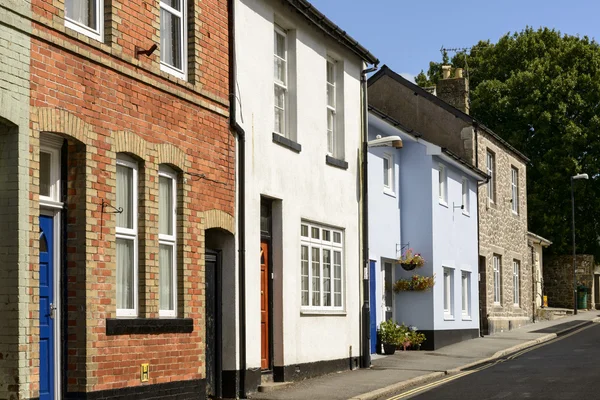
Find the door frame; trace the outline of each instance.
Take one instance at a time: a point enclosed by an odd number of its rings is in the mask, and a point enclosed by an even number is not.
[[[273,337],[274,333],[273,318],[273,265],[272,257],[273,249],[273,243],[272,204],[272,200],[261,196],[261,219],[266,216],[267,220],[267,230],[260,229],[260,242],[266,242],[268,250],[267,257],[267,282],[268,300],[267,305],[268,325],[267,329],[269,337],[268,338],[268,348],[269,352],[268,363],[268,367],[266,371],[272,371],[274,366],[274,342]],[[266,207],[267,215],[262,216],[263,206]]]
[[[61,267],[62,242],[61,231],[61,210],[55,206],[45,206],[40,200],[40,208],[39,215],[45,215],[53,218],[53,269],[53,303],[55,307],[54,327],[53,331],[54,353],[53,357],[54,359],[54,399],[60,400],[62,392],[61,388],[62,366],[61,326],[62,316]],[[39,254],[37,263],[39,263]],[[38,280],[39,278],[39,270],[38,272]]]

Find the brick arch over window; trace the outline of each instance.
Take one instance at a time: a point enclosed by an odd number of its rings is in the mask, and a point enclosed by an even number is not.
[[[115,153],[130,153],[145,161],[148,161],[148,149],[152,145],[134,133],[129,131],[115,131],[113,134],[115,139],[114,148]]]
[[[172,144],[162,143],[162,144],[156,144],[157,164],[169,164],[176,167],[182,171],[187,171],[189,168],[186,155],[182,150]]]
[[[34,108],[32,114],[33,130],[40,132],[46,132],[57,133],[71,137],[88,146],[97,139],[97,135],[91,126],[75,115],[65,110],[49,108]]]
[[[233,217],[227,213],[220,210],[213,209],[204,212],[204,229],[207,230],[213,228],[220,228],[229,232],[235,235],[235,221]]]

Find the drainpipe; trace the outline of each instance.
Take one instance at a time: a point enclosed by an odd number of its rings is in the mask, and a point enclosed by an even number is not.
[[[238,233],[238,283],[239,319],[238,323],[239,349],[239,367],[240,371],[238,391],[238,396],[244,399],[246,392],[245,382],[246,374],[246,332],[245,281],[245,258],[246,254],[245,247],[245,149],[245,130],[236,122],[236,63],[235,40],[235,0],[228,0],[228,24],[229,28],[228,32],[229,44],[229,89],[230,115],[229,119],[230,127],[237,137],[238,143]]]
[[[536,321],[536,313],[537,289],[537,283],[535,277],[535,251],[533,241],[531,247],[530,245],[531,250],[532,278],[532,312],[532,322],[535,323]]]
[[[370,347],[370,315],[369,292],[369,239],[368,216],[368,167],[367,163],[368,153],[368,107],[367,84],[367,74],[377,70],[377,64],[372,67],[361,71],[362,118],[362,255],[363,261],[362,282],[363,302],[361,315],[362,321],[361,360],[361,368],[370,368],[371,364]]]

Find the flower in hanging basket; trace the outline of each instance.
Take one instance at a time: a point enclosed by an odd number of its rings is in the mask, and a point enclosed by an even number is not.
[[[406,291],[425,291],[431,289],[434,285],[434,281],[435,275],[431,276],[426,276],[414,275],[409,279],[402,278],[396,281],[393,288],[395,292]]]
[[[402,265],[404,269],[411,270],[416,267],[420,267],[424,265],[425,260],[420,253],[414,253],[413,249],[408,248],[405,252],[399,259],[398,263]]]

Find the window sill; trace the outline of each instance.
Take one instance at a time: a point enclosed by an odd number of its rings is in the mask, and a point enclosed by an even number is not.
[[[470,213],[466,212],[464,212],[461,214],[467,217],[470,217]]]
[[[112,318],[106,320],[106,336],[117,335],[140,334],[153,334],[176,333],[193,333],[194,325],[193,319],[189,318]]]
[[[447,202],[443,200],[439,200],[439,204],[444,207],[447,208],[448,208],[448,206]]]
[[[272,140],[273,142],[291,150],[297,153],[301,153],[301,145],[298,143],[281,135],[274,132],[273,131],[273,135]]]
[[[65,27],[71,29],[88,37],[99,42],[103,43],[103,33],[100,28],[100,30],[96,31],[86,26],[75,21],[70,20],[65,17]]]
[[[447,321],[453,321],[455,320],[454,316],[450,315],[444,315],[444,320]]]
[[[383,192],[384,194],[391,197],[396,198],[396,193],[389,189],[385,188],[384,187]]]
[[[463,316],[462,319],[464,321],[472,321],[472,318],[469,316]]]
[[[301,310],[300,313],[301,315],[310,316],[346,316],[347,312],[343,310]]]
[[[334,157],[327,155],[326,156],[326,164],[335,167],[346,170],[348,169],[348,164],[346,161],[334,158]]]

